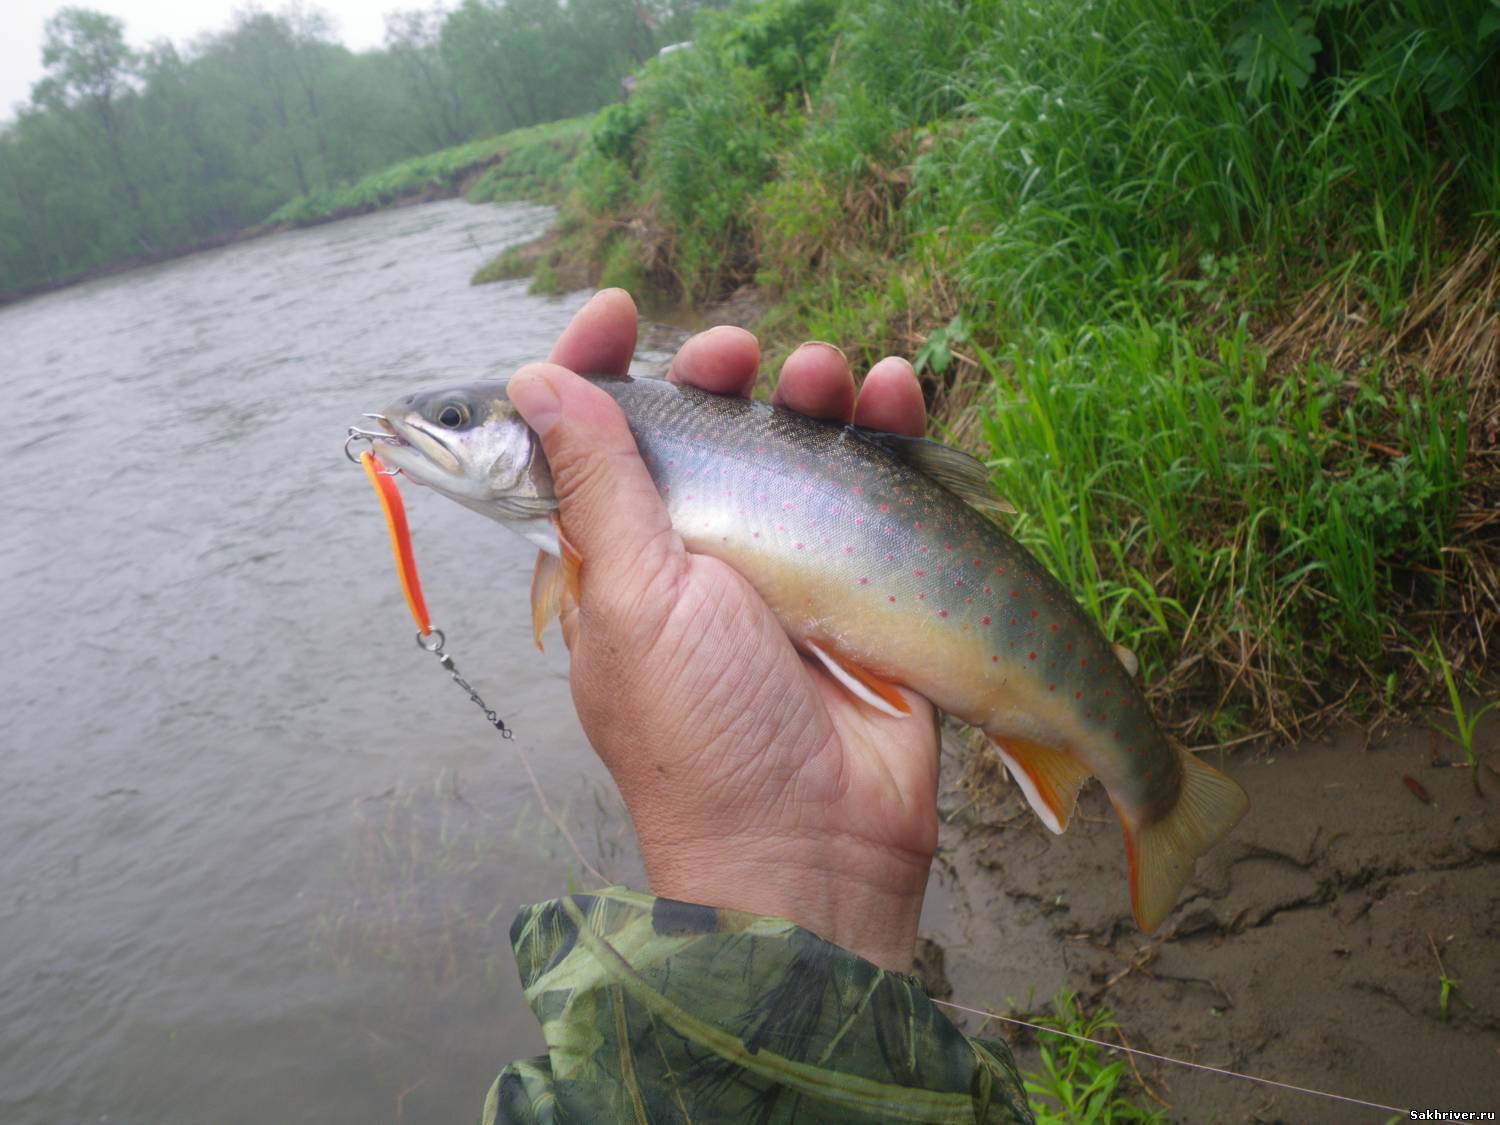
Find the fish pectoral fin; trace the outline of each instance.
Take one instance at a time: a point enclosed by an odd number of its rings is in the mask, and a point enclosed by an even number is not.
[[[565,585],[562,560],[557,556],[539,550],[531,583],[530,596],[535,644],[539,651],[543,651],[542,635],[548,624],[560,615]]]
[[[1073,753],[1044,746],[1024,739],[987,735],[1010,772],[1021,788],[1029,804],[1046,826],[1054,833],[1062,833],[1070,821],[1080,789],[1092,774]]]
[[[550,515],[551,522],[556,532],[561,559],[562,574],[566,590],[575,605],[580,603],[580,574],[583,561],[583,556],[570,541],[563,530],[558,512],[554,510]]]
[[[1173,909],[1185,883],[1193,872],[1197,858],[1225,836],[1248,809],[1248,797],[1237,782],[1180,748],[1173,748],[1182,766],[1182,782],[1177,802],[1165,816],[1150,824],[1134,823],[1123,808],[1116,804],[1124,837],[1133,914],[1138,928],[1151,934]]]
[[[1116,644],[1111,646],[1114,655],[1132,678],[1138,677],[1139,672],[1139,660],[1133,651],[1121,645]]]
[[[911,715],[911,707],[896,687],[853,662],[834,653],[828,648],[808,639],[804,644],[839,683],[854,696],[881,713],[895,717]]]

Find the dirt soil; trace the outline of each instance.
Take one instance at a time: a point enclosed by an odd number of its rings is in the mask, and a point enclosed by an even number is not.
[[[1169,921],[1151,938],[1138,933],[1130,918],[1119,829],[1101,790],[1091,784],[1068,833],[1056,838],[1041,827],[1013,786],[996,802],[976,799],[973,780],[945,785],[940,860],[947,872],[924,912],[923,934],[940,946],[954,1002],[1013,1015],[1044,1010],[1059,986],[1078,992],[1088,1010],[1109,1007],[1131,1047],[1403,1108],[1500,1111],[1500,761],[1500,724],[1492,713],[1478,738],[1483,794],[1475,793],[1471,770],[1436,767],[1458,749],[1424,727],[1399,727],[1372,741],[1354,729],[1325,742],[1244,754],[1226,764],[1250,795],[1251,811],[1228,839],[1205,858]],[[1380,1122],[1393,1114],[1161,1064],[1139,1063],[1139,1074],[1175,1122]],[[1037,1068],[1030,1032],[1007,1028],[1025,1070]],[[1454,980],[1445,1023],[1439,1010],[1441,976]],[[959,1025],[974,1033],[984,1021],[969,1015]],[[958,753],[945,756],[945,772],[957,773]]]

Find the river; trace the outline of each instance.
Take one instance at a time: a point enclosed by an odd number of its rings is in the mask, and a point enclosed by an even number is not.
[[[535,206],[475,207],[452,200],[260,239],[0,308],[0,362],[9,409],[0,595],[7,635],[0,649],[0,886],[0,1119],[8,1123],[472,1121],[501,1065],[544,1046],[519,991],[507,934],[516,907],[564,892],[579,867],[539,809],[515,754],[413,641],[373,493],[340,451],[346,424],[420,385],[503,373],[543,355],[583,298],[528,297],[524,281],[469,288],[469,273],[502,247],[540,233],[551,213]],[[551,800],[612,879],[642,885],[623,814],[568,705],[565,657],[555,627],[545,657],[531,649],[527,591],[534,552],[500,526],[413,488],[405,489],[430,609],[461,669],[519,735]]]

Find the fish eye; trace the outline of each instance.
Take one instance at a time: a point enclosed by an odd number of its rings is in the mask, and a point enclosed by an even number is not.
[[[446,428],[455,430],[464,427],[470,419],[470,411],[466,404],[455,401],[444,404],[437,412],[435,420],[438,424]]]

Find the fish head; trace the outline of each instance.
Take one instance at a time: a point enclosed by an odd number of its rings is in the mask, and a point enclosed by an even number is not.
[[[547,517],[557,506],[551,473],[538,439],[509,401],[505,382],[483,382],[414,393],[391,403],[377,418],[389,436],[378,441],[377,456],[382,463],[464,505],[500,521],[531,521]]]

